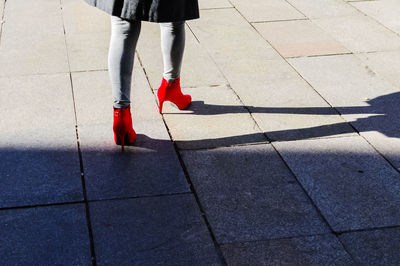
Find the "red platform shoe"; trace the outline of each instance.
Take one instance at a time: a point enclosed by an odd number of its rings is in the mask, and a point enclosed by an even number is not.
[[[114,119],[113,123],[114,139],[116,144],[121,146],[122,151],[124,151],[124,144],[131,144],[135,141],[136,137],[136,133],[133,129],[132,123],[132,119],[130,109],[130,104],[127,108],[119,109],[114,108]]]
[[[164,101],[168,101],[172,102],[177,105],[177,107],[181,110],[187,108],[188,106],[191,102],[191,96],[189,95],[184,95],[181,90],[180,83],[180,78],[177,79],[172,82],[168,82],[163,77],[161,85],[158,90],[157,93],[159,105],[159,110],[160,114],[162,112],[162,108]]]

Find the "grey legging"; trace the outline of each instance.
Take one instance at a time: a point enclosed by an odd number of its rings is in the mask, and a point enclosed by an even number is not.
[[[109,71],[115,108],[126,108],[130,103],[130,99],[131,81],[134,59],[136,45],[140,34],[141,26],[141,22],[124,20],[115,16],[111,16],[111,23],[112,27],[108,61]],[[185,44],[185,21],[182,22],[160,23],[161,37],[161,45],[163,57],[164,70],[163,77],[170,82],[178,78],[180,73]]]

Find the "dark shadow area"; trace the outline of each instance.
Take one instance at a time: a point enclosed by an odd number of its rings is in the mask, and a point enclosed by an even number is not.
[[[193,101],[189,110],[195,115],[212,115],[242,113],[248,113],[248,109],[252,113],[290,114],[311,115],[369,115],[365,118],[359,118],[352,122],[348,123],[346,122],[307,128],[264,132],[270,141],[279,141],[296,140],[321,137],[351,133],[355,132],[351,125],[359,132],[376,131],[393,138],[400,138],[400,92],[385,95],[366,101],[369,106],[341,106],[333,108],[329,107],[276,107],[236,106],[212,105],[206,104],[202,101]],[[245,144],[247,139],[254,139],[249,135],[231,137],[231,143],[238,145]],[[201,140],[197,141],[192,141],[192,144],[186,143],[185,146],[192,147],[198,147],[211,140]],[[181,115],[175,113],[172,115]]]
[[[219,243],[257,242],[291,238],[295,239],[313,235],[330,234],[329,226],[337,232],[365,229],[399,226],[400,219],[399,175],[382,160],[373,155],[360,152],[357,143],[347,146],[340,143],[340,151],[330,152],[328,148],[320,152],[311,152],[308,146],[301,149],[284,148],[282,154],[292,171],[288,169],[284,162],[269,145],[263,145],[196,151],[183,151],[181,155],[202,206],[201,212],[188,187],[171,141],[151,138],[140,133],[134,147],[128,147],[123,154],[110,138],[110,145],[106,147],[90,147],[82,152],[87,191],[94,201],[89,203],[92,227],[98,261],[118,261],[132,259],[155,262],[172,256],[185,262],[197,254],[213,263],[214,247],[202,217],[204,212]],[[83,204],[73,204],[17,209],[11,207],[80,201],[82,194],[80,166],[77,151],[73,149],[61,149],[32,148],[22,149],[0,148],[0,209],[8,205],[8,210],[0,210],[0,228],[6,241],[13,244],[0,247],[1,257],[7,262],[14,262],[12,254],[24,254],[24,259],[43,260],[80,255],[84,261],[89,255],[86,217]],[[71,253],[65,254],[64,245],[70,245]],[[383,240],[389,242],[394,240],[389,236]]]

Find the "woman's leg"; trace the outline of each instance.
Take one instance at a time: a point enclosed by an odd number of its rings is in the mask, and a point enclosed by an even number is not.
[[[109,72],[112,88],[112,93],[114,101],[114,108],[125,108],[129,106],[130,102],[131,81],[136,45],[140,34],[141,26],[141,21],[127,21],[115,16],[111,16],[111,36],[108,60]]]
[[[185,45],[185,20],[180,22],[164,23],[160,23],[161,35],[161,45],[163,57],[164,69],[163,78],[169,82],[171,82],[180,77],[180,74],[183,56]]]

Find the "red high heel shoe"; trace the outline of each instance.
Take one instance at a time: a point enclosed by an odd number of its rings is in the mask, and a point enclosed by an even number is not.
[[[168,101],[172,102],[177,105],[180,110],[187,108],[191,102],[191,96],[189,95],[184,95],[181,90],[180,83],[180,78],[177,79],[172,82],[168,82],[163,77],[161,85],[158,90],[157,93],[159,104],[159,113],[162,113],[162,109],[164,101]]]
[[[131,144],[135,141],[136,137],[136,133],[133,129],[132,123],[132,119],[130,109],[130,104],[127,108],[119,109],[114,108],[114,119],[113,124],[114,138],[115,142],[117,145],[121,144],[122,153],[124,150],[124,143]]]

